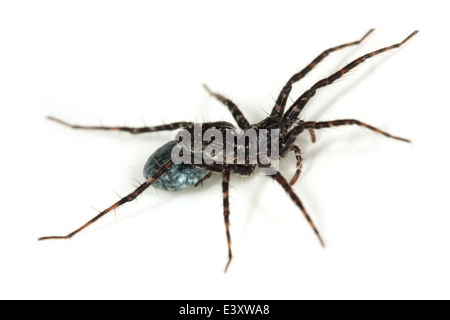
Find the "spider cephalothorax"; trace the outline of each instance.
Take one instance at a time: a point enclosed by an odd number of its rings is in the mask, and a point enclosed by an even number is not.
[[[204,86],[206,91],[227,106],[239,128],[225,121],[200,123],[180,122],[150,127],[133,128],[127,127],[83,126],[69,124],[53,117],[48,118],[72,128],[81,129],[113,130],[126,131],[134,134],[178,129],[177,139],[162,146],[151,155],[144,168],[145,181],[133,191],[80,227],[67,235],[42,237],[38,240],[70,238],[109,212],[125,203],[132,201],[151,185],[164,190],[176,191],[200,185],[214,173],[220,173],[222,177],[223,209],[228,247],[228,260],[225,270],[227,270],[232,258],[231,243],[229,228],[229,181],[230,173],[249,176],[258,168],[279,183],[300,210],[323,245],[325,245],[317,229],[298,196],[291,187],[296,181],[301,171],[302,163],[301,150],[295,143],[297,137],[306,130],[311,136],[312,141],[315,142],[315,130],[337,126],[352,125],[361,126],[394,139],[409,142],[409,140],[391,135],[375,127],[354,119],[344,119],[320,122],[299,120],[299,116],[304,107],[320,88],[328,86],[365,60],[383,52],[400,47],[419,31],[415,31],[401,42],[366,54],[356,59],[328,77],[317,82],[305,92],[285,111],[287,101],[293,85],[300,80],[331,52],[361,43],[374,29],[367,32],[360,40],[327,49],[302,70],[291,77],[282,89],[269,116],[255,124],[250,124],[237,106],[230,100]],[[278,161],[286,156],[291,151],[295,153],[297,162],[295,175],[289,182],[278,171]]]

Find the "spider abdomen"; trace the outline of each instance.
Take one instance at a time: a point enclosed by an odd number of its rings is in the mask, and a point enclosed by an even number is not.
[[[180,163],[182,164],[174,164],[170,170],[156,181],[153,185],[159,189],[169,191],[179,191],[194,186],[198,183],[210,173],[210,171],[188,164]],[[173,147],[178,143],[174,141],[170,141],[156,150],[149,158],[144,167],[143,173],[145,178],[149,179],[156,171],[160,169],[163,164],[170,160]]]

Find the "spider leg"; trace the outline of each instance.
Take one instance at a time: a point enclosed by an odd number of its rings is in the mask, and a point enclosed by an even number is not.
[[[194,186],[195,187],[203,186],[203,182],[208,179],[212,176],[212,172],[209,172],[209,173],[197,182]]]
[[[145,133],[150,132],[165,131],[178,129],[187,127],[194,124],[191,122],[176,122],[168,124],[161,125],[149,127],[140,127],[136,128],[130,127],[123,127],[117,126],[113,127],[103,126],[88,126],[76,125],[68,123],[64,121],[48,115],[47,119],[54,121],[58,123],[74,129],[100,130],[117,131],[125,131],[134,134]]]
[[[368,59],[373,57],[381,53],[397,48],[401,46],[419,32],[416,30],[407,37],[401,42],[387,47],[382,48],[364,55],[356,59],[344,67],[327,78],[325,78],[317,82],[309,89],[302,94],[292,105],[286,112],[283,116],[283,123],[288,123],[289,120],[297,118],[299,114],[307,103],[315,94],[317,89],[327,86],[331,84],[335,81],[340,78],[345,74]]]
[[[223,203],[223,207],[224,211],[223,211],[226,230],[227,243],[228,247],[228,261],[226,265],[224,273],[225,272],[226,272],[231,262],[232,258],[231,242],[231,238],[229,230],[229,217],[230,213],[229,206],[229,184],[230,168],[228,167],[224,167],[224,169],[222,173],[223,180],[222,181]]]
[[[321,237],[319,232],[303,205],[301,201],[292,188],[285,178],[278,172],[276,174],[271,176],[272,178],[278,182],[290,197],[292,200],[302,212],[304,216],[318,238],[320,242],[323,247],[325,246],[324,242]]]
[[[319,122],[304,122],[299,125],[300,129],[317,129],[328,128],[337,126],[350,125],[356,125],[361,126],[383,135],[390,138],[406,142],[411,142],[410,140],[392,135],[375,127],[355,119],[344,119],[340,120],[329,121]],[[291,132],[295,130],[297,128],[293,128]]]
[[[227,106],[232,115],[240,128],[243,129],[247,129],[250,125],[248,121],[235,103],[221,95],[210,90],[210,89],[205,83],[203,86],[204,88],[208,93],[216,98],[226,106]]]
[[[290,149],[294,151],[297,161],[296,167],[296,171],[294,175],[289,184],[291,185],[291,186],[295,184],[301,172],[302,166],[302,162],[301,151],[299,147],[294,145],[292,145]]]
[[[332,52],[351,46],[360,44],[374,29],[370,29],[360,40],[344,44],[327,49],[318,56],[308,65],[304,69],[297,73],[292,76],[285,85],[281,91],[272,110],[271,115],[273,117],[280,118],[283,114],[287,99],[292,89],[292,85],[300,80],[316,66],[320,62],[327,56]]]
[[[122,198],[111,206],[101,212],[93,218],[77,229],[68,234],[64,236],[47,236],[38,238],[38,240],[61,239],[68,239],[72,237],[93,223],[106,214],[122,205],[135,199],[145,190],[170,169],[173,165],[172,160],[169,160],[151,177],[139,186],[132,192],[126,196]]]

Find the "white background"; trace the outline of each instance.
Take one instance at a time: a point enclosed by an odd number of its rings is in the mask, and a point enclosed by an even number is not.
[[[0,298],[280,299],[359,298],[450,298],[449,217],[448,121],[450,114],[448,91],[448,16],[443,2],[403,1],[334,1],[219,2],[201,1],[99,1],[14,1],[0,3],[0,92],[2,155],[1,159],[0,264]],[[134,202],[118,209],[70,240],[38,242],[36,237],[71,232],[96,214],[103,209],[134,189],[135,178],[142,182],[142,167],[151,153],[171,138],[171,132],[133,136],[124,133],[75,131],[44,119],[49,114],[78,124],[143,126],[183,120],[192,121],[232,120],[226,109],[201,89],[202,82],[236,101],[252,123],[260,120],[269,112],[284,82],[326,48],[358,39],[372,26],[378,28],[362,45],[334,53],[294,88],[293,99],[315,82],[362,54],[400,41],[417,28],[421,32],[402,48],[366,62],[332,86],[320,90],[301,116],[306,120],[328,120],[353,117],[413,141],[408,145],[358,127],[341,127],[317,132],[318,143],[312,144],[306,133],[297,139],[304,156],[304,173],[294,187],[320,230],[328,247],[323,250],[299,211],[275,181],[259,175],[246,179],[231,177],[231,231],[235,258],[226,275],[223,271],[227,257],[220,179],[217,175],[200,188],[173,194],[150,188]],[[283,161],[282,172],[290,178],[296,165],[292,154]]]

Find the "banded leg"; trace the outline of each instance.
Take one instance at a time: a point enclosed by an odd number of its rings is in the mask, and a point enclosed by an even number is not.
[[[302,94],[292,105],[286,112],[283,117],[283,123],[291,123],[290,120],[297,118],[299,114],[307,103],[315,94],[317,89],[327,86],[331,84],[335,81],[340,78],[345,74],[368,59],[373,57],[381,53],[397,48],[401,46],[419,32],[416,30],[407,37],[401,42],[387,47],[382,48],[364,55],[356,59],[344,67],[327,78],[321,80],[317,82],[309,89]]]
[[[293,150],[295,154],[297,162],[296,165],[296,171],[294,175],[289,184],[292,186],[295,184],[301,172],[302,166],[302,162],[301,151],[299,147],[294,145],[292,145],[291,150]]]
[[[210,90],[208,86],[204,84],[203,86],[206,91],[211,95],[213,96],[221,102],[228,108],[238,125],[241,129],[247,129],[250,125],[248,121],[235,103],[221,95]]]
[[[224,169],[222,173],[223,179],[222,183],[223,201],[223,207],[224,211],[223,211],[226,230],[227,243],[228,247],[228,261],[225,268],[225,272],[226,272],[231,262],[232,258],[231,242],[231,238],[229,228],[229,217],[230,213],[229,206],[229,181],[230,171],[229,167],[224,167]]]
[[[88,126],[76,125],[68,123],[64,121],[48,115],[47,119],[51,120],[68,127],[75,129],[99,130],[116,131],[125,131],[134,134],[153,132],[173,130],[187,127],[194,124],[191,122],[177,122],[155,126],[147,127],[140,127],[136,128],[130,127],[123,127],[117,126],[113,127],[103,126]]]
[[[80,227],[79,228],[64,236],[47,236],[38,238],[38,240],[61,239],[68,239],[72,237],[93,223],[106,214],[122,205],[135,199],[145,190],[170,169],[173,165],[172,160],[169,160],[151,177],[143,183],[136,188],[133,192],[122,198],[117,202],[100,213]]]
[[[280,118],[283,114],[287,99],[292,89],[292,85],[300,80],[316,66],[320,62],[332,52],[351,46],[360,44],[374,29],[370,29],[360,40],[344,44],[334,47],[328,49],[323,52],[318,56],[308,65],[304,69],[297,73],[292,76],[285,85],[281,91],[276,101],[274,108],[273,108],[270,116]]]
[[[270,176],[279,183],[290,197],[292,200],[302,212],[304,216],[313,230],[320,242],[323,247],[325,246],[324,242],[321,237],[319,232],[303,205],[301,201],[285,178],[278,172],[274,175]]]
[[[337,126],[350,125],[356,125],[361,126],[383,135],[390,138],[406,142],[411,142],[410,140],[392,135],[375,127],[355,119],[344,119],[340,120],[329,121],[319,122],[305,122],[300,125],[301,129],[317,129],[328,128]],[[297,128],[293,128],[291,132],[295,130]]]

